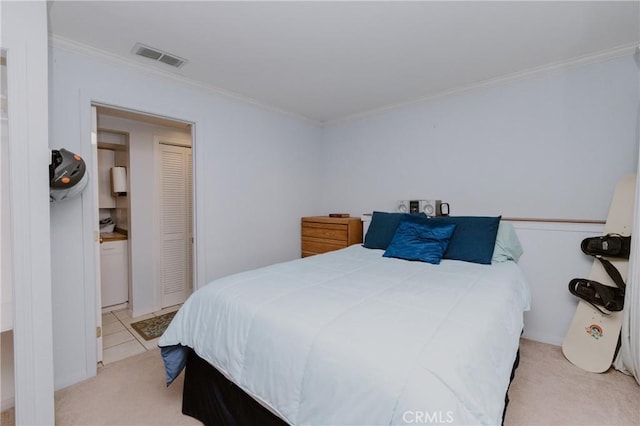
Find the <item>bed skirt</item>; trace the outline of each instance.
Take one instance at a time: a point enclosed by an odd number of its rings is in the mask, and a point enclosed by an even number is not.
[[[197,355],[193,350],[189,348],[186,366],[183,393],[182,413],[201,421],[208,426],[252,426],[256,425],[275,426],[284,426],[288,424],[267,409],[229,380],[214,367]],[[510,381],[514,379],[515,371],[519,364],[519,349],[518,349],[512,370]],[[507,391],[503,416],[503,422],[509,400]]]
[[[223,426],[263,425],[268,426],[284,426],[288,424],[272,413],[228,379],[215,368],[196,354],[193,350],[189,348],[185,372],[182,409],[183,414],[196,418],[208,426],[218,425]]]

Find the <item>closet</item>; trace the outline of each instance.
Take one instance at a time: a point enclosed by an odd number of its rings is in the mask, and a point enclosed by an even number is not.
[[[160,270],[160,277],[162,285],[162,298],[161,307],[172,306],[184,302],[193,287],[193,251],[192,247],[193,235],[192,219],[193,214],[192,171],[192,158],[191,147],[184,145],[182,141],[163,138],[157,138],[157,148],[158,154],[156,163],[159,176],[158,181],[160,200],[160,257],[161,261]]]
[[[10,195],[9,133],[7,79],[6,52],[0,48],[0,409],[4,410],[13,405],[14,395],[14,356],[13,333],[13,297],[11,237],[11,211],[9,207]]]

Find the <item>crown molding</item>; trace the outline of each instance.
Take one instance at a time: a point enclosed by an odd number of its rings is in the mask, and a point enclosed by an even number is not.
[[[175,81],[225,98],[250,104],[262,109],[308,123],[318,127],[322,127],[323,123],[302,115],[263,103],[257,100],[232,91],[227,90],[195,80],[186,77],[151,65],[146,65],[129,58],[111,53],[61,36],[49,33],[49,46],[85,56],[97,58],[120,64]]]
[[[608,49],[537,67],[535,67],[463,86],[461,86],[418,98],[355,114],[339,119],[323,122],[322,127],[328,127],[346,123],[379,114],[391,110],[438,99],[478,89],[512,82],[536,76],[541,74],[563,70],[591,64],[604,62],[626,56],[630,56],[639,52],[640,48],[639,43],[635,42]]]

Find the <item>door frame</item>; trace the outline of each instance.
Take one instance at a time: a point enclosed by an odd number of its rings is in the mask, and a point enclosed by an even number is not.
[[[197,143],[202,137],[202,123],[206,121],[204,117],[185,117],[177,110],[166,108],[160,108],[156,105],[140,104],[124,94],[80,89],[80,108],[81,156],[86,159],[92,158],[91,127],[92,106],[113,108],[140,114],[159,117],[190,124],[193,166],[193,221],[194,243],[193,264],[194,276],[194,291],[205,285],[205,264],[204,260],[206,227],[204,191],[199,190],[198,182],[204,182],[205,155],[198,155],[199,151],[204,151],[205,145]],[[94,240],[95,236],[93,218],[100,207],[88,196],[82,200],[83,222],[83,236],[85,277],[84,296],[85,316],[86,361],[85,365],[86,377],[96,376],[97,372],[97,355],[96,331],[99,326],[102,330],[101,315],[96,315],[98,293],[94,274],[99,273],[96,257]],[[89,169],[94,170],[98,168],[92,159]],[[86,193],[93,192],[93,188],[86,188]]]
[[[92,200],[93,204],[96,208],[93,213],[93,220],[92,224],[94,235],[94,260],[95,264],[94,271],[94,276],[96,292],[95,298],[96,312],[96,363],[103,362],[103,343],[101,301],[101,255],[100,250],[101,240],[99,226],[99,188],[98,179],[93,178],[92,181],[92,190],[93,188]],[[98,155],[97,136],[98,132],[97,117],[98,117],[97,106],[91,105],[91,159],[90,176],[98,176]]]

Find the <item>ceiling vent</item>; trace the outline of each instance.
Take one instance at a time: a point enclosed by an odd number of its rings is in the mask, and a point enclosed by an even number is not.
[[[147,46],[140,43],[136,43],[134,47],[133,52],[137,55],[157,61],[168,65],[173,67],[178,68],[182,67],[187,61],[187,60],[152,47]]]

